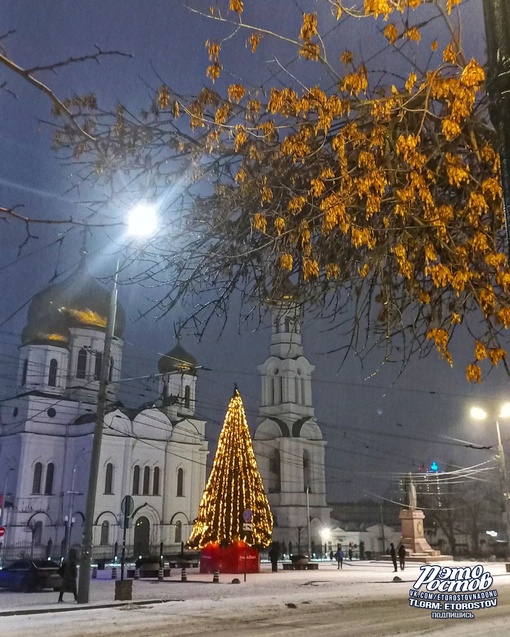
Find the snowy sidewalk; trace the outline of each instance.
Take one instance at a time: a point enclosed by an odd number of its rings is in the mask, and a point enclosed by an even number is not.
[[[411,564],[403,571],[394,574],[391,562],[346,561],[342,570],[337,569],[336,563],[320,562],[318,570],[308,571],[280,571],[272,573],[268,564],[262,563],[260,573],[247,575],[245,583],[243,575],[221,574],[219,583],[213,583],[213,575],[200,574],[197,569],[187,569],[187,582],[181,582],[181,569],[172,569],[171,577],[161,582],[154,580],[133,580],[133,599],[129,602],[115,601],[115,580],[101,579],[91,580],[90,604],[78,605],[71,601],[71,594],[65,594],[63,604],[57,604],[58,594],[51,591],[29,594],[0,590],[0,616],[19,614],[32,614],[113,607],[163,602],[192,602],[205,605],[228,599],[280,597],[284,593],[294,598],[309,597],[312,592],[314,596],[336,593],[344,595],[347,591],[354,596],[363,597],[382,587],[390,594],[396,586],[409,588],[419,576],[421,564]],[[510,574],[505,573],[505,563],[484,563],[484,568],[490,571],[494,578],[496,587],[510,584]],[[476,562],[468,561],[444,563],[440,565],[457,567],[474,566]],[[392,581],[396,574],[403,581],[396,584]],[[234,578],[240,579],[239,585],[231,583]]]

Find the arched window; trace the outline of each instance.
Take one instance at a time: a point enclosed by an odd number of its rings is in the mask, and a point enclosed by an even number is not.
[[[108,380],[111,382],[113,378],[114,365],[114,361],[113,357],[110,357],[110,361],[109,370]]]
[[[106,465],[105,478],[105,484],[104,493],[107,494],[113,494],[113,466],[110,462]]]
[[[175,524],[175,543],[181,543],[182,541],[182,522],[178,520]]]
[[[34,546],[40,546],[42,541],[42,533],[43,525],[42,521],[37,521],[32,528],[32,542]]]
[[[153,495],[159,495],[159,491],[160,473],[159,467],[155,467],[154,469],[153,478]]]
[[[21,385],[23,386],[25,385],[27,380],[28,364],[28,359],[25,359],[23,364],[22,377]]]
[[[100,352],[95,352],[95,361],[94,378],[95,380],[99,380],[101,375],[102,357],[102,353]]]
[[[304,491],[311,493],[311,476],[310,457],[309,453],[306,449],[303,453],[303,475]]]
[[[54,464],[53,463],[49,463],[46,470],[45,489],[45,494],[47,495],[51,495],[53,491],[54,468]]]
[[[179,468],[177,472],[177,491],[176,495],[180,497],[184,496],[184,472],[182,468]]]
[[[77,361],[76,378],[86,378],[87,358],[87,352],[85,348],[81,348],[78,353]]]
[[[132,493],[137,496],[140,492],[140,468],[137,464],[134,468],[133,473],[133,478]]]
[[[39,462],[37,462],[34,467],[33,483],[32,492],[34,494],[40,494],[41,492],[42,469],[42,464]]]
[[[108,545],[109,541],[109,528],[110,526],[108,521],[103,521],[101,525],[100,544],[103,545]]]
[[[301,380],[301,403],[302,405],[306,405],[307,403],[306,399],[305,384],[305,380],[303,377]]]
[[[285,332],[290,332],[291,330],[291,321],[290,317],[286,317],[285,320]]]
[[[273,493],[279,493],[281,490],[281,462],[280,453],[278,449],[274,449],[270,457],[269,462],[269,469],[271,474],[270,479],[270,484],[269,491]]]
[[[150,468],[145,466],[143,476],[143,495],[148,495],[150,491]]]
[[[186,385],[185,389],[184,404],[185,408],[188,409],[190,408],[191,396],[191,390],[189,385]]]
[[[58,364],[56,359],[51,359],[49,365],[48,382],[48,386],[54,387],[56,386],[57,378],[57,374]]]

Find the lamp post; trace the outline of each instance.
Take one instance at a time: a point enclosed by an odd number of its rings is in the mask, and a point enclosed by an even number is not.
[[[498,462],[500,474],[500,479],[504,505],[504,513],[506,532],[506,541],[507,539],[506,549],[507,559],[510,553],[510,505],[508,485],[508,481],[504,451],[501,435],[500,427],[498,418],[510,418],[510,403],[506,403],[501,406],[500,414],[495,420],[498,444]],[[471,416],[477,420],[484,420],[488,417],[488,413],[483,409],[479,407],[473,407],[471,410]]]
[[[78,586],[78,603],[89,603],[90,577],[93,543],[93,520],[96,502],[96,495],[100,462],[101,444],[108,397],[107,395],[111,349],[114,333],[116,319],[118,288],[119,261],[117,261],[106,322],[106,328],[100,373],[96,414],[93,435],[92,452],[84,524],[82,550]],[[128,221],[129,234],[140,236],[149,236],[154,233],[157,225],[156,207],[149,204],[139,204],[130,211]]]
[[[483,0],[483,7],[487,46],[488,66],[487,89],[489,97],[489,112],[491,120],[498,136],[503,197],[503,208],[505,220],[507,242],[510,246],[510,35],[510,11],[508,0]]]

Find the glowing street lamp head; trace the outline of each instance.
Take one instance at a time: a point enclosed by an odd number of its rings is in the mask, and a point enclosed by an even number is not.
[[[479,407],[472,407],[470,413],[471,417],[475,419],[476,420],[485,420],[487,417],[487,412],[481,408]]]
[[[144,202],[140,202],[131,209],[128,214],[128,220],[127,224],[129,234],[135,236],[144,237],[148,237],[155,233],[158,225],[157,208],[155,204]]]
[[[509,418],[510,416],[510,403],[507,402],[502,405],[500,411],[499,417],[502,418]]]

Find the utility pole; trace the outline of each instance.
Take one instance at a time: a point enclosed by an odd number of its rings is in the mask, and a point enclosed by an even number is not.
[[[92,454],[90,467],[83,535],[82,553],[81,557],[78,587],[78,603],[89,603],[90,581],[93,541],[93,519],[95,508],[102,438],[107,402],[107,393],[110,364],[111,348],[115,327],[117,304],[117,282],[119,266],[117,262],[106,325],[106,330],[101,365],[99,383],[97,408],[93,436]]]
[[[506,534],[506,555],[507,559],[510,558],[510,507],[508,481],[506,468],[506,464],[499,423],[496,419],[496,423],[498,442],[498,459],[500,472],[504,509],[504,514]]]
[[[489,100],[489,114],[498,136],[503,197],[503,207],[505,219],[507,248],[510,254],[510,6],[507,0],[483,0],[483,5],[488,57],[488,66],[487,89]]]

